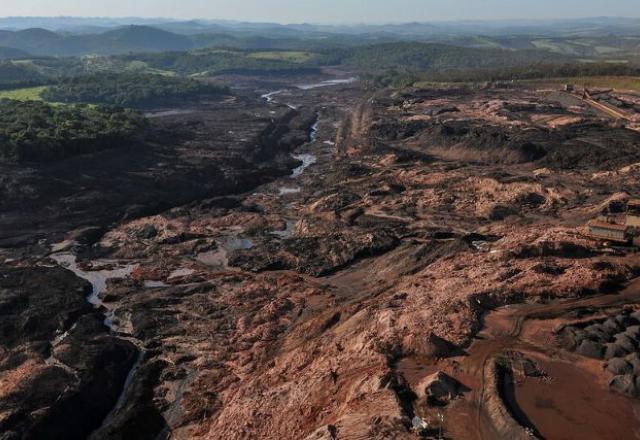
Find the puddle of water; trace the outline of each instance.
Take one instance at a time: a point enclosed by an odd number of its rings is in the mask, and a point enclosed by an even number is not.
[[[118,267],[114,269],[91,271],[85,271],[79,268],[77,264],[77,259],[73,254],[55,254],[50,257],[58,263],[58,264],[70,270],[79,277],[84,279],[90,282],[92,286],[92,293],[87,299],[88,302],[97,307],[104,305],[98,296],[106,290],[106,284],[108,279],[122,279],[128,277],[136,267],[136,265],[127,265],[122,267]]]
[[[355,77],[350,77],[352,78],[326,80],[318,83],[297,85],[296,88],[303,90],[309,90],[319,88],[353,83],[358,79]]]
[[[323,143],[330,146],[334,146],[336,145],[335,142],[328,140],[326,141],[323,142]]]
[[[320,122],[320,118],[318,116],[315,121],[310,130],[310,138],[311,142],[315,142],[317,139],[319,126]]]
[[[292,157],[297,160],[302,161],[302,165],[301,165],[293,170],[291,176],[292,178],[296,178],[302,175],[306,169],[317,162],[317,156],[310,154],[292,154]]]
[[[280,187],[279,190],[279,195],[282,196],[286,195],[300,193],[302,188],[298,187]]]
[[[281,238],[288,238],[292,236],[297,221],[293,220],[286,220],[286,227],[284,230],[280,231],[272,231],[271,234],[277,236]]]
[[[261,95],[261,97],[264,101],[265,100],[270,103],[274,102],[274,97],[284,92],[286,90],[276,90],[278,91],[274,91]]]
[[[244,250],[253,248],[255,245],[253,241],[249,239],[232,236],[233,237],[228,237],[220,243],[217,249],[212,251],[201,253],[196,256],[197,261],[207,266],[228,268],[228,256],[230,252],[237,250]]]
[[[598,376],[571,363],[542,361],[541,365],[553,380],[549,382],[530,377],[515,385],[515,399],[529,419],[546,438],[578,438],[587,440],[606,439],[618,439],[634,437],[629,431],[630,426],[638,426],[637,414],[640,410],[640,404],[608,390],[606,385],[598,383]]]
[[[106,284],[108,279],[120,279],[128,277],[138,265],[127,265],[113,269],[92,271],[85,271],[79,268],[77,263],[77,259],[75,255],[66,253],[52,254],[50,257],[60,265],[72,271],[77,276],[86,280],[92,284],[92,293],[86,300],[97,308],[103,307],[106,309],[104,323],[114,335],[118,332],[118,328],[114,323],[115,309],[109,307],[102,302],[99,295],[106,290]],[[102,423],[100,429],[108,424],[111,419],[124,404],[128,395],[128,392],[139,368],[143,361],[146,354],[146,350],[141,342],[135,338],[119,336],[119,339],[128,341],[137,347],[139,353],[137,358],[127,375],[126,379],[116,404],[111,410]],[[52,342],[53,347],[61,343],[75,325],[68,331],[63,333],[55,338]],[[70,368],[56,360],[52,355],[47,361],[65,368]],[[73,374],[77,374],[74,370],[70,370]]]
[[[276,90],[278,91],[274,91],[261,95],[262,99],[269,103],[280,104],[276,101],[275,101],[274,97],[286,91],[284,90]],[[297,110],[297,107],[291,104],[287,103],[285,105],[289,108],[293,110]],[[270,112],[271,114],[276,113],[274,112]]]

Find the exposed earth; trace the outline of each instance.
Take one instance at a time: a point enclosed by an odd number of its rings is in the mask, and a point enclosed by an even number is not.
[[[319,78],[235,78],[241,92],[224,100],[150,112],[152,124],[161,134],[151,146],[100,153],[41,168],[2,169],[0,230],[0,311],[0,439],[200,439],[401,439],[438,437],[467,439],[522,438],[575,439],[640,438],[640,259],[634,246],[615,246],[586,237],[584,223],[602,213],[618,213],[630,198],[640,197],[640,133],[564,92],[523,88],[371,91],[345,71]],[[626,91],[611,91],[604,97],[634,117],[640,98]]]

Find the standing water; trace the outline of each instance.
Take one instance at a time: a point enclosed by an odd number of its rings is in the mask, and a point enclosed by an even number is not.
[[[114,337],[130,342],[138,348],[139,352],[138,356],[127,376],[120,395],[116,403],[103,422],[102,426],[106,425],[124,404],[126,400],[128,391],[138,370],[144,359],[146,351],[141,342],[134,338],[130,337],[116,336],[118,329],[114,323],[114,319],[115,310],[106,306],[100,298],[100,294],[106,290],[107,280],[112,279],[122,279],[127,277],[132,273],[136,266],[134,265],[126,265],[112,269],[108,269],[93,271],[84,271],[78,266],[76,256],[68,253],[54,254],[49,256],[61,266],[70,270],[77,276],[86,280],[91,283],[92,291],[87,301],[98,309],[104,308],[108,311],[103,315],[105,316],[104,323],[109,329]],[[59,343],[69,333],[67,332],[55,340],[54,343]]]
[[[228,261],[229,253],[236,250],[242,250],[251,249],[254,245],[253,241],[249,239],[232,236],[233,237],[228,237],[221,242],[216,250],[199,254],[196,258],[200,263],[208,266],[228,268]]]
[[[94,271],[84,271],[78,267],[76,257],[71,254],[66,253],[62,254],[55,254],[50,257],[61,266],[70,270],[79,277],[84,279],[91,283],[92,287],[92,293],[87,299],[88,302],[96,307],[104,306],[104,303],[100,300],[99,295],[106,290],[106,284],[108,279],[122,279],[127,277],[135,270],[135,265],[127,265],[113,269],[109,269]]]
[[[303,90],[310,90],[323,87],[327,87],[332,86],[349,84],[353,83],[357,80],[356,76],[344,79],[337,79],[327,80],[317,83],[297,85],[296,88]]]
[[[317,162],[317,157],[312,154],[301,153],[303,154],[292,154],[292,157],[297,160],[302,161],[302,165],[301,165],[293,170],[291,176],[292,178],[296,178],[302,175],[306,169]],[[320,121],[320,117],[317,117],[314,123],[311,127],[310,132],[310,142],[315,142],[317,139]]]

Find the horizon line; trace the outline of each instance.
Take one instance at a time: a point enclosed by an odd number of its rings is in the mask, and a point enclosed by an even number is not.
[[[640,19],[640,15],[636,16],[591,16],[571,17],[525,18],[521,17],[490,19],[475,19],[471,18],[467,19],[402,21],[391,21],[383,22],[379,21],[363,22],[346,21],[318,22],[307,21],[293,22],[263,21],[242,20],[223,18],[183,18],[167,16],[104,16],[62,15],[50,16],[46,15],[40,16],[25,16],[17,15],[15,16],[0,16],[0,20],[17,19],[84,19],[89,20],[93,19],[118,20],[135,20],[185,22],[213,22],[218,21],[234,23],[259,24],[276,24],[284,26],[301,25],[342,26],[385,25],[424,24],[469,23],[500,23],[519,22],[528,23],[573,21],[603,19],[622,20],[636,20]]]

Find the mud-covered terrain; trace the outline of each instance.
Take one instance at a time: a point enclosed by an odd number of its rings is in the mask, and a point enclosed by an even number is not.
[[[195,126],[193,138],[163,146],[173,152],[165,166],[149,172],[167,184],[151,192],[131,172],[122,172],[147,200],[143,203],[114,185],[105,189],[107,203],[80,204],[76,198],[93,196],[84,190],[71,199],[47,199],[56,216],[24,215],[23,223],[39,222],[60,233],[29,247],[20,244],[1,250],[0,309],[11,319],[2,323],[0,369],[0,439],[38,438],[44,428],[49,438],[370,439],[437,437],[441,431],[446,438],[634,438],[640,426],[638,351],[640,318],[640,261],[633,246],[613,246],[586,237],[584,223],[601,214],[619,212],[629,199],[640,196],[640,133],[600,113],[577,96],[555,91],[521,89],[369,91],[343,74],[344,81],[308,84],[252,80],[244,85],[254,98],[153,115],[153,122],[172,132]],[[90,224],[102,230],[81,241],[71,219],[83,218],[79,207],[97,210]],[[124,217],[115,208],[123,198],[131,205],[155,206],[150,214],[133,209]],[[207,178],[206,168],[226,169],[224,181]],[[199,189],[178,200],[182,180]],[[82,418],[82,426],[69,426],[69,417]],[[20,207],[2,221],[20,218]],[[99,386],[98,399],[85,400]]]
[[[0,196],[0,242],[7,247],[36,243],[40,239],[49,239],[73,229],[92,230],[129,218],[157,212],[202,198],[243,192],[276,177],[286,175],[294,164],[287,153],[305,142],[316,116],[312,113],[285,108],[274,109],[253,97],[240,94],[220,101],[184,103],[178,109],[158,109],[147,113],[150,123],[146,131],[128,144],[96,154],[81,156],[46,164],[20,165],[1,165]]]

